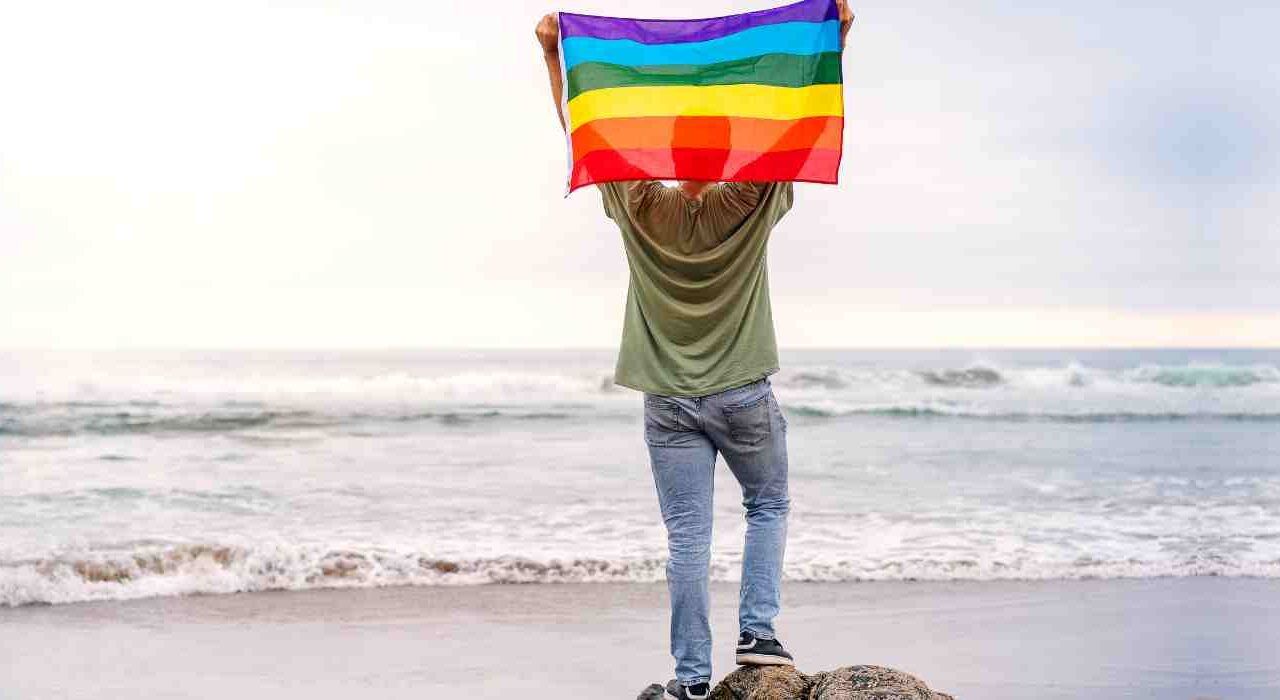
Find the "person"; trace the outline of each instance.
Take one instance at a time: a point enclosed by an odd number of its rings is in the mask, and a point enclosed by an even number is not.
[[[630,272],[621,344],[614,376],[615,383],[643,392],[644,436],[668,542],[666,576],[670,599],[670,651],[675,660],[675,678],[666,685],[667,696],[676,700],[701,700],[710,694],[712,640],[709,622],[709,574],[712,522],[713,475],[717,454],[722,455],[742,490],[747,525],[739,593],[739,630],[735,659],[739,664],[794,665],[794,659],[778,638],[773,622],[780,610],[780,588],[790,502],[788,487],[787,420],[773,393],[769,376],[779,370],[767,276],[766,250],[771,231],[793,205],[793,183],[680,181],[675,188],[653,180],[598,183],[605,213],[621,232]],[[548,13],[536,27],[562,129],[565,125],[557,17]],[[842,45],[853,18],[845,0],[839,0]],[[724,163],[706,165],[713,173]]]

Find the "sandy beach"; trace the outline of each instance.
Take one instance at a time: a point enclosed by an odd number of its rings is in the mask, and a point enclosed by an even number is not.
[[[592,696],[630,698],[648,683],[671,677],[666,647],[666,592],[663,584],[556,584],[421,587],[238,594],[0,609],[0,698],[56,698],[423,698],[444,691],[473,698]],[[1124,580],[788,584],[778,630],[807,672],[858,663],[889,665],[918,675],[932,686],[968,700],[1043,698],[1210,698],[1241,700],[1280,697],[1280,581],[1200,577]],[[732,670],[736,593],[734,584],[717,584],[713,590],[717,679]]]

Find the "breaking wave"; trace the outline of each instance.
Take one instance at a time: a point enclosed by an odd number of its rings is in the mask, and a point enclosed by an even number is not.
[[[301,429],[340,429],[374,423],[398,424],[433,423],[444,425],[464,425],[492,421],[560,420],[575,417],[575,412],[554,407],[518,406],[494,407],[450,407],[442,410],[394,411],[251,410],[230,406],[210,407],[159,406],[151,410],[106,405],[99,410],[81,405],[54,404],[50,406],[20,410],[0,408],[0,435],[39,437],[85,434],[106,435],[161,433],[232,433],[257,429],[278,430]]]
[[[201,544],[143,547],[131,552],[0,562],[0,605],[15,606],[187,595],[307,589],[523,583],[648,583],[664,581],[666,560],[657,558],[563,558],[539,559],[511,556],[475,559],[447,559],[416,552],[278,546],[253,548]],[[1206,555],[1161,562],[1132,559],[1106,560],[1085,556],[1069,561],[941,559],[915,557],[899,560],[827,560],[788,564],[783,577],[790,581],[854,582],[867,581],[1131,578],[1159,576],[1240,576],[1280,578],[1280,561],[1252,562]],[[720,556],[712,560],[711,577],[717,581],[735,581],[741,561]]]
[[[1227,389],[1266,384],[1280,384],[1280,368],[1270,365],[1234,366],[1230,365],[1196,364],[1171,366],[1146,365],[1120,370],[1106,370],[1070,363],[1060,367],[999,368],[982,365],[957,368],[907,369],[824,367],[814,367],[778,373],[775,383],[792,389],[837,391],[862,388],[909,388],[913,386],[948,388],[1080,388],[1094,386],[1153,385],[1169,388]]]
[[[809,404],[802,402],[787,405],[787,411],[794,415],[817,418],[832,418],[844,416],[867,416],[908,419],[957,419],[1014,422],[1079,423],[1170,422],[1221,421],[1259,422],[1266,423],[1280,421],[1280,412],[1212,411],[1119,411],[1102,409],[1090,411],[1066,412],[1006,411],[931,403],[891,405],[842,405],[832,402]]]
[[[1220,388],[1243,387],[1267,383],[1280,383],[1280,368],[1268,365],[1261,365],[1248,367],[1213,365],[1193,365],[1172,367],[1153,365],[1145,365],[1126,372],[1126,376],[1131,380],[1137,382],[1148,382],[1169,387],[1197,387]]]
[[[953,370],[927,371],[919,373],[925,382],[932,385],[943,386],[978,387],[998,385],[1004,381],[1004,377],[996,370],[984,367],[974,367],[969,369]]]
[[[529,421],[632,419],[639,408],[634,394],[613,384],[611,371],[562,368],[466,370],[432,374],[398,371],[353,375],[232,375],[215,381],[209,377],[145,376],[71,377],[35,388],[6,384],[0,407],[0,436],[26,437],[190,433],[327,432],[356,434],[368,427],[514,425]],[[893,418],[1110,423],[1218,420],[1272,422],[1280,419],[1280,369],[1272,364],[1152,364],[1106,369],[1071,362],[1058,366],[997,367],[987,361],[966,366],[913,368],[852,365],[803,365],[785,368],[771,377],[781,402],[794,416],[820,419],[859,415]]]

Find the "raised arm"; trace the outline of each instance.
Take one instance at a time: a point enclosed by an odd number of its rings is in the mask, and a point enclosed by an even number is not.
[[[854,14],[848,4],[848,0],[835,0],[839,11],[840,27],[840,44],[842,51],[845,46],[846,38],[854,18]]]
[[[541,46],[548,73],[551,91],[562,130],[566,128],[562,102],[563,97],[562,88],[563,77],[559,52],[559,33],[558,20],[556,14],[546,14],[539,22],[535,30],[536,38]]]

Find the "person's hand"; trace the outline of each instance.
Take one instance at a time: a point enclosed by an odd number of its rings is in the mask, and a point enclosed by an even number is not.
[[[535,34],[538,41],[542,48],[545,55],[554,55],[558,53],[559,47],[559,30],[557,16],[554,14],[547,14],[541,18],[535,30]]]
[[[854,14],[848,4],[848,0],[835,0],[839,11],[840,29],[840,42],[842,51],[846,42],[846,38],[854,18]]]

